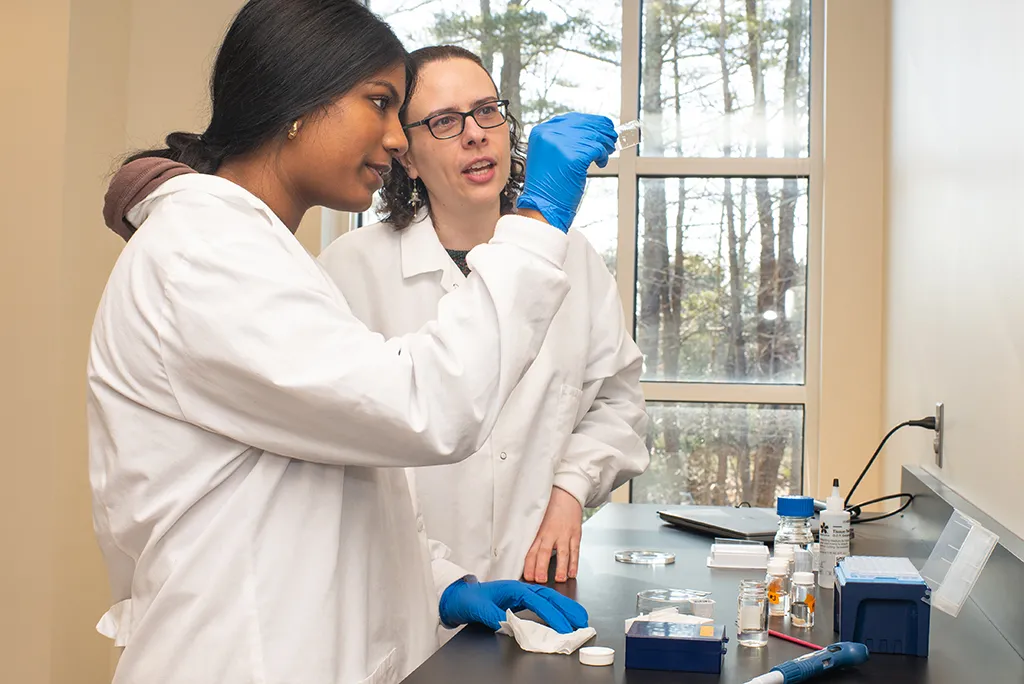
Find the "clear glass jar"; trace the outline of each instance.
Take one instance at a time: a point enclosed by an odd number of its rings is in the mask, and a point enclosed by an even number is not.
[[[782,544],[790,544],[796,549],[801,549],[811,552],[814,542],[813,530],[814,508],[813,498],[805,496],[780,496],[777,500],[776,510],[779,517],[779,527],[774,540],[776,548]]]
[[[769,561],[766,578],[769,616],[784,617],[788,614],[790,588],[789,562],[788,558],[778,556]]]
[[[779,529],[775,537],[775,544],[792,544],[795,548],[806,549],[809,553],[812,549],[814,543],[813,528],[813,517],[781,516],[779,523]]]
[[[740,584],[738,599],[737,632],[737,641],[742,646],[758,648],[765,646],[768,640],[768,605],[767,586],[764,581],[756,580],[743,580]]]
[[[791,623],[792,627],[807,628],[813,627],[815,618],[815,610],[817,590],[813,572],[799,572],[793,574],[790,601],[790,611]]]

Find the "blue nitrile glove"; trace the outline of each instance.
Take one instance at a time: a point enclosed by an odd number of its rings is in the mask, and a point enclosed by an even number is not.
[[[533,127],[530,135],[527,155],[524,190],[517,202],[517,208],[537,210],[552,225],[566,233],[573,220],[582,197],[590,164],[595,161],[600,168],[606,166],[609,156],[613,151],[618,135],[611,120],[603,116],[574,113],[567,113]]]
[[[479,582],[460,579],[447,587],[440,598],[439,611],[442,622],[449,627],[472,623],[480,623],[496,631],[500,628],[500,623],[506,619],[506,610],[510,608],[514,612],[529,609],[559,633],[569,633],[588,625],[588,615],[583,606],[548,587],[510,580]]]

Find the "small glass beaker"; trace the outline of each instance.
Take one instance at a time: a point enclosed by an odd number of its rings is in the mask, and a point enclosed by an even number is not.
[[[816,587],[813,572],[796,572],[793,576],[791,589],[790,608],[791,625],[794,627],[807,628],[813,627],[815,619]]]
[[[636,605],[637,615],[644,615],[668,608],[675,608],[679,614],[694,615],[694,599],[705,599],[710,596],[710,592],[682,589],[649,589],[638,592]]]
[[[768,605],[767,586],[764,581],[756,580],[743,580],[740,584],[738,599],[737,632],[737,641],[742,646],[758,648],[765,646],[768,640]]]

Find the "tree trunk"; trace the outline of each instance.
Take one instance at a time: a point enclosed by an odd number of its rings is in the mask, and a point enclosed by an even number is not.
[[[683,238],[685,213],[685,181],[680,177],[678,184],[677,205],[675,215],[674,247],[668,278],[667,308],[663,315],[662,350],[664,361],[664,374],[667,379],[674,380],[679,379],[681,345],[682,303],[684,276]],[[664,441],[667,454],[680,454],[681,482],[688,482],[689,465],[681,451],[680,428],[674,412],[666,419]],[[678,44],[679,36],[673,31],[670,36],[675,56],[673,63],[673,82],[676,119],[676,152],[681,155],[681,102],[679,97],[680,83]]]
[[[665,181],[660,179],[649,179],[644,182],[644,229],[641,259],[640,308],[637,335],[637,343],[645,357],[646,375],[660,377],[664,376],[659,346],[662,305],[667,301],[668,280],[667,215]],[[643,111],[648,121],[653,121],[660,117],[662,105],[661,90],[662,52],[664,42],[661,5],[656,0],[644,4],[647,13],[644,40],[645,60],[643,74],[644,93]],[[662,136],[659,126],[651,126],[645,144],[655,156],[663,152]]]
[[[730,380],[743,382],[747,375],[746,354],[742,315],[743,272],[745,267],[737,234],[734,199],[731,179],[724,179],[724,203],[728,243],[730,303],[729,308],[729,353],[727,357],[726,371]],[[732,157],[732,135],[731,118],[735,109],[726,54],[726,46],[729,28],[725,0],[719,0],[719,15],[718,53],[722,76],[723,98],[725,122],[723,157]],[[743,500],[747,500],[751,486],[750,467],[750,455],[747,431],[744,424],[740,429],[733,432],[736,457],[736,488]],[[741,217],[741,231],[743,222]]]
[[[794,253],[794,237],[795,209],[798,198],[798,181],[789,177],[783,181],[779,219],[779,251],[777,301],[780,307],[778,341],[776,352],[777,364],[776,372],[788,372],[797,361],[799,356],[796,341],[792,339],[793,327],[784,314],[786,293],[796,284],[797,266]],[[786,157],[797,157],[800,152],[800,142],[798,100],[800,85],[800,59],[803,30],[804,0],[791,0],[787,25],[787,55],[784,82],[784,129],[786,133],[784,151]]]
[[[493,48],[494,26],[491,11],[490,0],[480,0],[480,6],[483,34],[481,41],[481,59],[487,72],[492,74],[494,65],[494,53]]]
[[[757,369],[762,378],[768,379],[772,377],[775,329],[775,321],[765,317],[765,313],[778,314],[775,298],[776,279],[775,233],[771,199],[767,178],[757,178],[755,182],[755,194],[757,202],[761,239],[761,251],[759,269],[759,284],[757,298]],[[746,0],[746,20],[748,39],[748,64],[751,73],[754,96],[752,128],[754,132],[756,152],[757,157],[767,157],[767,130],[763,67],[761,61],[761,28],[757,13],[757,0]]]
[[[505,28],[502,44],[502,56],[503,60],[500,77],[500,91],[505,99],[509,100],[508,108],[516,118],[522,120],[522,107],[520,85],[523,67],[522,60],[522,38],[518,31]],[[523,9],[520,0],[513,0],[508,3],[506,17],[510,18],[520,13]],[[505,26],[516,26],[520,22],[514,21],[506,21]]]
[[[744,381],[747,372],[746,367],[745,344],[742,322],[742,265],[739,258],[735,219],[734,203],[730,178],[725,178],[723,197],[728,243],[730,294],[729,321],[729,351],[726,362],[726,370],[730,380]],[[730,82],[730,76],[726,56],[726,41],[728,33],[728,26],[725,5],[725,0],[720,0],[720,22],[718,48],[722,77],[723,97],[725,118],[723,156],[732,157],[731,117],[734,111],[734,103]]]
[[[778,283],[774,222],[771,197],[767,179],[759,178],[754,181],[761,240],[757,302],[757,372],[763,380],[770,381],[776,373],[775,347],[779,314]],[[755,137],[756,157],[767,157],[767,129],[763,66],[761,60],[762,29],[757,12],[757,0],[746,0],[746,19],[748,38],[748,60],[754,93],[753,115],[753,129]],[[774,500],[782,451],[781,445],[777,437],[765,437],[760,442],[755,459],[754,491],[758,505],[768,505]]]

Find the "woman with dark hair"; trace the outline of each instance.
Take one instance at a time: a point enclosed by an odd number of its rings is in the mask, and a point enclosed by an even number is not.
[[[564,267],[572,287],[551,326],[538,357],[519,382],[487,442],[473,456],[459,463],[410,470],[414,493],[428,536],[450,546],[452,560],[483,578],[546,582],[553,550],[556,554],[555,581],[576,577],[583,507],[601,504],[613,489],[647,468],[650,457],[645,443],[647,419],[639,378],[642,358],[626,327],[616,285],[601,258],[582,234],[569,230],[569,251]],[[520,195],[540,154],[532,138],[527,162],[520,147],[519,127],[478,56],[458,46],[436,46],[415,51],[409,56],[415,83],[401,115],[409,140],[409,151],[394,162],[381,194],[386,221],[345,234],[322,252],[321,262],[339,286],[356,315],[372,329],[390,337],[414,332],[446,307],[446,294],[464,286],[481,265],[480,255],[497,228],[517,206],[533,205],[529,190]]]
[[[406,92],[406,52],[389,28],[356,0],[251,0],[240,10],[223,41],[212,74],[212,119],[203,134],[170,134],[166,148],[136,154],[114,177],[103,212],[108,224],[128,241],[110,276],[95,319],[88,363],[88,417],[94,522],[116,603],[97,626],[123,648],[114,683],[204,684],[398,682],[437,648],[437,626],[481,622],[496,629],[506,610],[530,609],[562,633],[587,624],[584,608],[550,590],[517,582],[480,582],[444,558],[430,560],[402,466],[453,464],[480,448],[519,378],[536,354],[569,286],[562,268],[569,242],[560,227],[577,206],[590,162],[604,163],[616,140],[610,123],[577,114],[540,126],[533,139],[548,161],[528,172],[524,192],[534,208],[503,219],[490,243],[475,253],[476,272],[420,332],[386,340],[353,317],[343,295],[293,235],[305,211],[316,204],[347,211],[365,211],[394,158],[408,149],[398,116]]]

